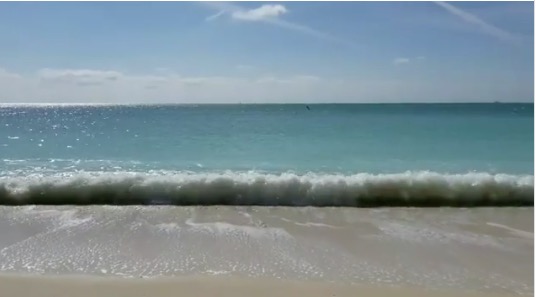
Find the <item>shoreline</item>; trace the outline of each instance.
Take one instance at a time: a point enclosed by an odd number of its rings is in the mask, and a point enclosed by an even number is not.
[[[61,296],[78,297],[101,296],[128,297],[147,296],[161,297],[172,296],[260,296],[309,296],[313,297],[336,296],[356,296],[356,294],[362,294],[366,296],[419,296],[452,297],[457,296],[467,297],[502,296],[518,296],[512,293],[490,292],[476,292],[459,289],[445,290],[405,286],[375,286],[364,284],[340,284],[331,282],[313,281],[294,281],[265,278],[254,278],[219,276],[164,277],[160,278],[140,279],[109,277],[103,277],[87,275],[49,275],[9,274],[1,273],[0,278],[0,285],[3,297],[21,296],[28,297],[54,297]]]
[[[72,206],[35,206],[31,207],[0,207],[0,296],[55,296],[85,297],[85,291],[94,292],[92,286],[104,291],[91,296],[169,296],[182,291],[185,296],[253,296],[259,296],[256,291],[267,291],[270,295],[297,296],[355,296],[356,292],[374,296],[474,296],[534,296],[534,251],[533,208],[469,208],[463,209],[441,208],[384,208],[380,209],[264,207]]]

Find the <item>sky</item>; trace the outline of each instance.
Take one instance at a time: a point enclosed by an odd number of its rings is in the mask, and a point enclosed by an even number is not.
[[[473,102],[533,102],[534,88],[534,2],[0,2],[0,103],[306,103]]]

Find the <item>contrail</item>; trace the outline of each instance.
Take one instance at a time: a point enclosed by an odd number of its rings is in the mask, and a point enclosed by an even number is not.
[[[227,12],[224,10],[222,10],[220,11],[215,14],[210,16],[205,19],[207,21],[212,21],[218,18],[223,15],[223,14]]]
[[[352,47],[359,47],[356,43],[348,40],[339,38],[332,35],[312,28],[307,26],[282,20],[277,18],[261,18],[254,21],[262,22],[276,26],[321,39],[346,45]],[[202,2],[202,4],[211,8],[219,10],[219,12],[206,18],[207,21],[211,21],[216,19],[226,13],[231,14],[239,12],[244,13],[248,11],[242,7],[237,5],[224,2]]]
[[[489,35],[493,36],[499,39],[507,41],[518,41],[518,38],[513,34],[497,27],[484,21],[478,17],[470,13],[460,9],[448,3],[441,1],[436,1],[435,3],[449,12],[454,15],[469,23],[476,25],[485,33]]]

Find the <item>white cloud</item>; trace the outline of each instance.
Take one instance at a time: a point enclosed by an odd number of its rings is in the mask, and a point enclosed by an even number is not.
[[[144,83],[144,87],[147,89],[156,89],[169,82],[169,78],[164,76],[148,75],[150,76],[144,76],[143,79]]]
[[[9,71],[3,68],[0,68],[0,76],[1,78],[10,79],[18,79],[22,77],[18,74],[9,72]]]
[[[509,41],[513,42],[518,41],[518,37],[511,33],[486,22],[475,15],[454,6],[454,5],[441,1],[436,1],[435,3],[457,17],[468,23],[478,26],[483,33],[493,36],[501,40]]]
[[[66,83],[86,86],[91,85],[99,85],[104,83],[111,82],[118,80],[122,75],[122,73],[116,71],[81,69],[50,69],[46,68],[39,71],[38,75],[43,81],[48,82],[53,82]]]
[[[283,14],[287,13],[288,11],[285,6],[278,4],[275,5],[271,4],[266,4],[254,9],[243,11],[241,10],[235,11],[231,14],[232,18],[240,20],[251,21],[258,21],[267,19],[272,18],[276,18]]]
[[[358,45],[349,40],[338,38],[332,35],[312,28],[307,26],[283,20],[279,17],[289,11],[282,5],[263,5],[257,8],[248,10],[243,8],[243,7],[225,2],[203,2],[204,6],[217,10],[217,13],[206,18],[207,21],[212,21],[228,13],[233,19],[244,21],[257,22],[262,22],[297,32],[303,34],[311,36],[328,41],[346,45],[352,47],[357,47]]]
[[[408,58],[398,57],[400,58],[395,58],[393,61],[394,64],[397,65],[406,64],[410,63],[410,59]]]
[[[533,81],[528,79],[511,78],[507,75],[495,74],[475,80],[457,76],[420,79],[401,78],[396,80],[381,80],[365,77],[347,77],[329,78],[306,74],[295,75],[229,76],[182,76],[174,74],[133,75],[116,71],[84,70],[54,71],[44,69],[31,75],[12,74],[20,78],[14,79],[0,75],[0,103],[45,103],[49,102],[60,103],[228,103],[268,103],[373,102],[377,102],[486,101],[522,100],[531,101],[533,94]],[[72,77],[74,72],[83,77],[104,77],[109,83],[96,84],[90,87],[71,81],[67,83],[43,83],[43,76],[50,78]],[[70,75],[58,75],[65,72]],[[121,79],[114,79],[119,75]]]

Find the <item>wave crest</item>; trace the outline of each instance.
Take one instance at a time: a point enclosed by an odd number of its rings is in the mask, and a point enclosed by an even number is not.
[[[480,173],[454,174],[443,174],[431,172],[408,172],[396,174],[370,174],[366,173],[351,175],[325,174],[308,174],[300,175],[292,173],[268,174],[253,172],[198,173],[184,172],[75,172],[77,173],[33,174],[22,177],[0,177],[0,204],[7,205],[40,204],[76,204],[80,205],[93,204],[112,204],[116,205],[139,204],[210,205],[311,206],[383,207],[388,206],[426,207],[447,206],[461,207],[480,206],[532,206],[534,198],[534,177],[530,175],[515,175]]]

